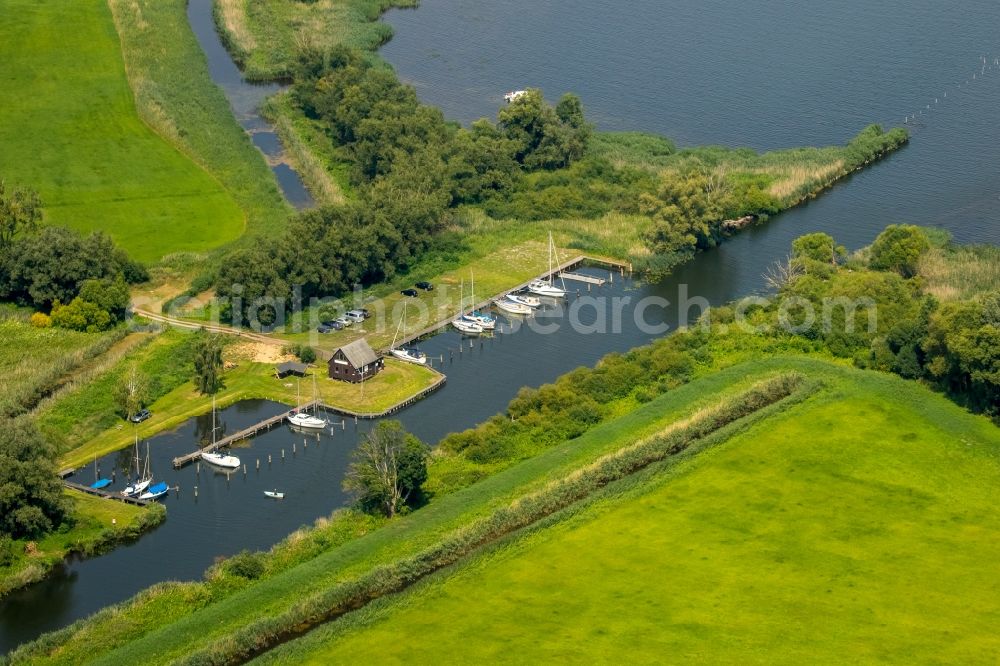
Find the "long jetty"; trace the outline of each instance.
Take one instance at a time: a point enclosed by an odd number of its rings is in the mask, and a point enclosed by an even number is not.
[[[618,269],[623,275],[626,269],[631,272],[631,265],[615,261],[578,255],[569,260],[538,276],[523,282],[472,306],[471,310],[482,310],[507,293],[518,291],[523,289],[536,279],[546,279],[551,276],[580,281],[599,285],[604,284],[605,280],[577,274],[564,272],[578,267],[586,263],[602,265],[614,270]],[[397,346],[403,346],[434,333],[448,325],[457,315],[451,315],[415,333],[409,335],[397,343]]]
[[[63,485],[67,488],[82,492],[96,496],[138,506],[147,506],[150,502],[138,498],[126,497],[119,494],[93,488],[85,485],[64,480]]]

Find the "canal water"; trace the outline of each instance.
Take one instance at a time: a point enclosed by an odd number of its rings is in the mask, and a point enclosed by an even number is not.
[[[972,0],[959,12],[929,1],[869,3],[844,0],[794,5],[768,0],[750,5],[729,0],[637,1],[628,6],[594,0],[486,3],[469,0],[423,0],[422,9],[389,14],[397,34],[383,52],[428,102],[443,106],[448,116],[463,120],[494,113],[504,90],[538,84],[551,95],[575,89],[602,129],[641,129],[669,134],[685,143],[720,142],[762,149],[843,141],[868,121],[897,122],[974,71],[981,53],[1000,51],[988,27],[1000,24],[1000,5]],[[703,254],[660,283],[638,284],[620,277],[589,294],[624,299],[621,332],[604,334],[564,325],[550,335],[526,327],[472,343],[449,330],[420,345],[449,377],[443,389],[396,415],[406,427],[430,444],[501,411],[521,386],[545,383],[578,366],[591,366],[605,353],[630,349],[657,336],[648,326],[676,323],[699,312],[656,307],[645,310],[646,327],[635,324],[634,307],[646,295],[678,303],[682,287],[716,305],[763,288],[762,271],[787,253],[792,239],[810,231],[827,230],[852,249],[869,243],[886,224],[900,220],[945,226],[962,242],[1000,242],[997,220],[1000,183],[993,147],[1000,143],[1000,78],[995,67],[922,117],[909,146],[819,197]],[[351,450],[373,422],[347,423],[316,441],[281,426],[235,451],[251,468],[228,479],[202,466],[173,471],[169,460],[209,436],[211,417],[207,415],[150,440],[156,475],[181,489],[167,497],[168,521],[134,544],[90,560],[69,563],[56,576],[0,602],[0,652],[122,600],[160,580],[196,580],[215,559],[245,549],[262,549],[348,502],[340,487]],[[221,411],[219,421],[228,433],[285,409],[276,403],[250,400]],[[238,72],[220,75],[221,63],[207,45],[215,80],[239,81]],[[127,451],[99,461],[103,473],[124,462]],[[254,104],[230,93],[239,118]],[[597,319],[592,307],[578,310],[584,327]],[[281,503],[266,498],[262,491],[277,488],[287,494]],[[204,14],[191,23],[211,28],[211,16]],[[208,6],[208,0],[190,0],[191,11]]]
[[[282,145],[272,126],[260,114],[258,109],[266,98],[282,90],[283,86],[276,83],[255,83],[246,81],[224,46],[216,30],[212,12],[212,0],[189,0],[187,10],[189,22],[198,41],[206,55],[210,77],[224,92],[239,123],[250,135],[253,142],[264,154],[286,199],[298,209],[311,207],[315,203],[298,174],[287,163]]]

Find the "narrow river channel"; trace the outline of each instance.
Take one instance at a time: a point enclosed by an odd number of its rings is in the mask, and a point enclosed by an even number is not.
[[[264,154],[286,199],[298,209],[310,208],[315,203],[300,177],[288,164],[282,144],[274,129],[259,113],[259,107],[266,98],[282,90],[283,86],[276,83],[254,83],[246,81],[224,46],[216,30],[212,12],[212,0],[189,0],[187,10],[190,25],[207,58],[210,77],[223,91],[229,101],[236,120],[250,135],[254,143]]]

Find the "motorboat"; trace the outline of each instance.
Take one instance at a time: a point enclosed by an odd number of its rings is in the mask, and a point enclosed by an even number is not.
[[[275,499],[284,499],[284,493],[276,490],[272,491],[268,490],[263,491],[266,496]]]
[[[166,482],[160,482],[149,487],[147,491],[140,495],[138,499],[145,500],[156,500],[165,495],[170,490]]]
[[[541,306],[542,302],[538,297],[526,294],[508,293],[506,296],[506,300],[532,308],[537,308]]]
[[[500,310],[509,314],[526,315],[530,314],[534,311],[531,307],[508,299],[498,299],[494,301],[494,305]]]

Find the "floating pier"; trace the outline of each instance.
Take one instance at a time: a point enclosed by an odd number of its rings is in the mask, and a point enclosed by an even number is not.
[[[582,282],[600,286],[605,284],[608,280],[592,276],[570,272],[561,272],[557,277],[561,279]]]

